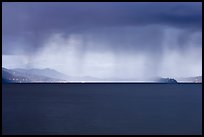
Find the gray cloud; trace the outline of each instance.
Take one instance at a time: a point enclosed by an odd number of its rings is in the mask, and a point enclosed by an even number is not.
[[[86,3],[4,3],[3,8],[3,17],[5,14],[5,22],[10,24],[14,19],[17,23],[12,25],[18,25],[28,29],[42,31],[42,30],[66,28],[69,29],[76,26],[82,28],[90,27],[126,25],[138,25],[157,24],[178,25],[185,26],[198,27],[201,25],[202,15],[201,13],[202,9],[202,4],[200,3],[142,3],[129,3],[131,2],[123,3]]]
[[[135,3],[133,2],[121,3],[65,3],[3,3],[3,39],[5,43],[3,47],[7,45],[9,50],[10,49],[8,45],[13,45],[11,44],[5,44],[13,38],[18,41],[19,37],[23,37],[28,42],[27,46],[31,46],[32,51],[37,48],[41,46],[41,42],[51,33],[56,32],[62,32],[66,34],[78,33],[82,33],[85,31],[91,31],[100,28],[118,27],[120,28],[128,26],[134,26],[161,25],[171,26],[193,30],[201,30],[202,20],[202,4],[200,3]],[[7,52],[6,46],[3,51]]]
[[[68,74],[82,75],[113,76],[119,75],[123,76],[126,71],[127,77],[136,76],[144,77],[145,74],[150,75],[181,76],[201,74],[202,64],[202,7],[202,3],[197,2],[182,2],[176,3],[172,2],[140,3],[129,2],[125,3],[120,2],[116,3],[103,3],[99,2],[95,3],[34,3],[3,3],[3,8],[2,12],[3,18],[2,25],[3,31],[3,55],[19,55],[19,61],[23,67],[49,67],[54,68]],[[7,62],[13,62],[7,56],[6,58]],[[179,64],[183,65],[177,70]],[[189,68],[185,72],[185,67]],[[177,60],[176,64],[173,60]],[[168,73],[164,72],[168,69]],[[23,61],[20,61],[21,56]]]

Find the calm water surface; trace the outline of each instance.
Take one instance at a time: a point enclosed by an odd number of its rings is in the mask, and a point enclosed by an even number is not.
[[[188,134],[186,135],[202,134],[202,84],[120,84],[103,84],[98,84],[4,84],[2,88],[2,126],[3,134],[57,134],[61,135],[68,134]]]

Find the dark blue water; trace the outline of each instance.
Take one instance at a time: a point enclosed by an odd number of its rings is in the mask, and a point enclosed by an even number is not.
[[[191,135],[202,134],[202,84],[4,84],[2,90],[3,107],[2,112],[2,126],[3,134],[57,134],[61,135],[68,134],[150,134],[180,134]]]

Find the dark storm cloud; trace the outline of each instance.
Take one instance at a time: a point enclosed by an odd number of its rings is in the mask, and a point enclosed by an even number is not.
[[[12,44],[8,41],[14,40],[18,42],[20,41],[24,44],[18,44],[21,45],[26,45],[26,49],[32,51],[43,45],[41,44],[45,38],[49,37],[49,33],[57,33],[55,32],[63,33],[68,35],[74,33],[83,33],[89,31],[96,30],[100,28],[104,28],[115,27],[122,28],[128,26],[141,26],[141,27],[155,24],[158,25],[162,25],[188,29],[193,30],[201,30],[202,18],[201,10],[202,12],[202,3],[170,3],[133,3],[135,2],[119,3],[103,3],[99,2],[95,3],[39,3],[25,3],[21,2],[19,3],[3,3],[3,40],[5,44],[3,47],[3,53],[5,53],[12,48],[11,46]]]
[[[4,23],[9,27],[6,31],[13,30],[18,29],[22,29],[34,31],[46,31],[54,29],[62,29],[74,31],[72,28],[75,29],[80,28],[77,30],[95,27],[111,26],[124,25],[139,25],[158,24],[162,24],[178,26],[195,27],[201,27],[201,9],[201,3],[4,3],[3,8],[3,13]]]
[[[108,77],[148,79],[155,76],[173,77],[194,76],[202,74],[202,3],[191,2],[177,3],[178,2],[136,3],[131,2],[123,3],[114,3],[110,2],[104,3],[50,3],[21,3],[3,3],[2,40],[3,38],[3,66],[10,68],[22,67],[27,68],[52,68],[69,75],[84,76],[94,76],[103,78]]]

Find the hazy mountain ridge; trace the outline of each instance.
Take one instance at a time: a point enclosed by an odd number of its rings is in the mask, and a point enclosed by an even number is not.
[[[67,75],[63,73],[57,71],[53,69],[48,68],[42,69],[38,69],[34,68],[30,69],[24,69],[18,68],[16,69],[11,69],[14,71],[30,74],[41,76],[43,76],[51,78],[60,79],[60,81],[95,81],[93,80],[98,81],[102,81],[102,79],[94,77],[88,76],[73,76]]]
[[[12,69],[12,70],[10,69],[2,68],[2,82],[5,83],[24,83],[39,82],[53,82],[62,81],[62,80],[54,78],[52,78],[44,76],[36,75],[28,73],[22,72],[17,71]]]
[[[31,68],[33,69],[28,69],[16,68],[18,69],[13,69],[11,70],[16,71],[18,72],[30,74],[34,75],[47,77],[52,78],[64,80],[66,80],[68,76],[67,76],[64,74],[52,69],[47,68],[43,69],[39,69]]]
[[[14,83],[18,82],[18,80],[25,82],[31,81],[32,80],[26,77],[20,76],[15,76],[12,71],[9,70],[5,68],[2,68],[2,83]]]
[[[140,80],[132,78],[131,79],[123,78],[104,78],[104,79],[88,76],[70,76],[49,68],[41,69],[31,68],[33,69],[25,69],[19,68],[13,69],[9,69],[2,67],[2,83],[23,83],[42,82],[47,82],[58,83],[63,82],[61,83],[72,82],[137,82],[164,83],[177,83],[185,81],[189,82],[198,83],[202,83],[202,76],[176,79],[170,78],[163,78],[161,77],[153,78],[150,80]]]
[[[47,82],[58,83],[62,82],[62,83],[66,82],[83,81],[102,81],[102,79],[97,78],[89,76],[84,76],[80,77],[74,76],[69,76],[60,72],[57,71],[53,69],[48,68],[42,69],[34,69],[36,68],[28,69],[24,69],[20,68],[14,69],[9,69],[2,67],[2,82],[5,83],[24,83],[41,82]]]

